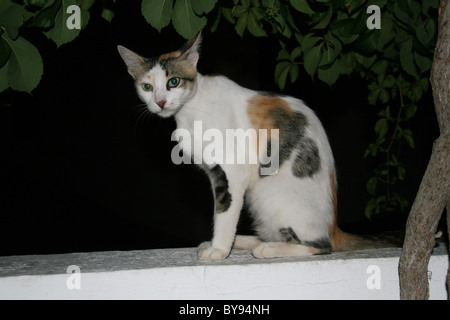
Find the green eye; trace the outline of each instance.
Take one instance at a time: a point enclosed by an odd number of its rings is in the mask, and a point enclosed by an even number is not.
[[[168,83],[168,87],[170,88],[174,88],[178,86],[180,82],[180,79],[176,77],[169,79]]]
[[[142,86],[143,90],[146,91],[151,91],[153,89],[152,85],[151,85],[147,83],[143,83]]]

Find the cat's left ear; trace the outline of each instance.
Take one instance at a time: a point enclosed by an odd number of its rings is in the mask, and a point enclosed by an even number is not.
[[[197,64],[199,59],[199,54],[202,35],[201,37],[201,31],[200,31],[196,34],[189,40],[186,43],[180,50],[182,52],[181,59],[184,59],[193,66],[196,67]]]
[[[142,65],[144,64],[145,59],[132,51],[120,45],[117,48],[119,52],[120,55],[127,66],[129,74],[135,79],[139,73]]]

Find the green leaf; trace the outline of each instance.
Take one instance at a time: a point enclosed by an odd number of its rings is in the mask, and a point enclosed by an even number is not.
[[[243,2],[247,4],[244,6],[241,5],[237,6],[234,12],[234,16],[239,18],[238,19],[235,25],[235,29],[238,34],[242,37],[246,29],[255,37],[260,37],[267,36],[267,34],[263,27],[261,20],[263,19],[263,12],[261,8],[257,7],[250,7],[250,3]]]
[[[103,9],[101,15],[102,18],[109,22],[111,22],[115,15],[115,0],[103,0]],[[93,0],[83,0],[83,3],[81,8],[83,8],[86,10],[90,8],[93,4]],[[83,5],[85,3],[85,7],[83,7]]]
[[[339,64],[335,62],[329,67],[325,69],[323,68],[319,68],[318,71],[318,78],[324,82],[331,86],[331,85],[335,83],[339,77],[340,73],[340,69]]]
[[[293,83],[298,79],[299,73],[299,65],[295,64],[291,64],[291,67],[289,71],[290,81],[292,83]]]
[[[88,10],[94,5],[95,1],[96,0],[81,0],[81,8],[85,10]],[[109,0],[110,4],[111,2],[113,3],[116,1],[114,0]]]
[[[54,26],[55,22],[55,18],[61,5],[61,1],[59,0],[57,1],[48,1],[44,8],[34,17],[30,25],[30,27],[36,27],[44,29],[47,29]]]
[[[397,175],[398,179],[403,181],[405,178],[406,174],[406,170],[403,166],[399,165],[397,167]]]
[[[387,103],[389,100],[389,95],[388,91],[384,89],[380,89],[379,97],[381,102],[383,103]]]
[[[414,60],[420,71],[420,73],[423,73],[428,71],[431,70],[432,62],[432,60],[427,57],[425,57],[416,52],[414,54]]]
[[[258,18],[259,11],[258,13],[259,8],[252,8],[249,13],[248,16],[247,23],[247,27],[250,33],[256,37],[260,37],[267,36],[267,35],[263,28],[262,24]]]
[[[315,25],[313,29],[322,29],[326,28],[329,24],[333,13],[332,7],[330,6],[328,11],[321,14],[322,16],[320,22]]]
[[[291,60],[289,52],[285,49],[281,49],[278,54],[276,59],[278,60],[276,61],[286,60],[290,61]]]
[[[410,119],[411,118],[416,114],[417,110],[417,105],[413,104],[412,104],[405,107],[405,116],[406,120]]]
[[[312,11],[307,1],[305,0],[290,0],[291,5],[298,11],[310,15],[310,14],[314,14],[314,13],[313,9]]]
[[[242,14],[238,19],[235,25],[235,29],[238,35],[242,37],[247,26],[247,24],[248,14]]]
[[[377,177],[373,177],[369,179],[366,184],[366,189],[369,194],[374,195],[375,195],[377,184],[378,180]]]
[[[375,200],[377,199],[371,198],[373,199],[370,199],[365,208],[365,216],[370,220],[375,211],[376,212],[380,210],[379,207],[379,203]]]
[[[403,129],[401,136],[407,143],[410,147],[414,149],[415,147],[415,143],[412,132],[410,129],[405,129],[404,131]]]
[[[399,20],[407,26],[409,26],[413,25],[413,21],[408,13],[404,9],[400,8],[400,1],[396,1],[393,8],[395,10],[393,10],[395,15],[398,19]]]
[[[358,53],[354,53],[354,55],[356,59],[363,67],[367,69],[371,67],[375,60],[376,61],[377,59],[377,55],[370,56],[366,56]]]
[[[67,8],[72,5],[77,5],[76,0],[62,0],[62,4],[55,18],[55,23],[53,28],[47,32],[44,33],[48,38],[52,40],[56,43],[57,47],[70,42],[74,40],[79,34],[82,28],[83,28],[87,25],[90,16],[88,11],[81,8],[80,7],[81,27],[80,29],[75,28],[73,29],[68,29],[67,23],[74,13],[67,13]]]
[[[334,62],[341,52],[342,48],[340,41],[338,40],[330,34],[327,34],[325,38],[327,39],[326,42],[326,47],[324,43],[324,48],[322,58],[319,64],[320,67],[326,67],[334,63]]]
[[[196,14],[199,15],[206,14],[210,12],[215,6],[217,2],[217,0],[191,0],[193,9]]]
[[[144,17],[149,24],[160,32],[165,27],[169,24],[172,17],[173,0],[143,0],[141,6],[141,12]]]
[[[235,20],[232,13],[232,9],[231,8],[227,8],[223,7],[222,9],[222,13],[226,20],[231,23],[234,24],[235,24]]]
[[[399,55],[400,53],[400,62],[402,67],[404,71],[413,76],[417,76],[417,72],[414,61],[414,55],[412,49],[412,39],[408,39],[407,41],[403,42],[400,48]]]
[[[385,88],[392,88],[396,86],[397,81],[393,75],[390,74],[386,76],[386,77],[382,82],[382,86]]]
[[[199,31],[205,26],[207,21],[206,17],[198,17],[193,10],[191,0],[176,0],[173,10],[172,23],[176,31],[185,38],[188,39],[190,38]]]
[[[314,47],[305,54],[304,63],[305,70],[306,70],[308,74],[312,76],[316,73],[320,60],[321,62],[322,55],[321,48],[322,50],[323,43],[322,43],[317,46]]]
[[[366,55],[370,55],[374,54],[377,47],[377,39],[376,35],[379,31],[375,29],[362,33],[354,43],[355,48],[361,52],[365,53]]]
[[[378,152],[378,148],[377,144],[373,143],[371,143],[366,149],[363,157],[366,158],[370,155],[374,157],[377,153]]]
[[[372,71],[377,75],[384,75],[386,72],[388,68],[389,63],[388,61],[383,59],[384,60],[379,60],[374,63],[373,64],[371,67],[371,71]],[[370,67],[370,64],[369,65]]]
[[[377,49],[379,51],[383,51],[388,43],[389,43],[394,39],[395,35],[393,28],[394,23],[391,19],[383,18],[382,18],[381,22],[382,28],[376,32],[375,36],[378,36]]]
[[[430,6],[435,9],[438,9],[439,7],[439,5],[440,1],[438,0],[430,0]]]
[[[287,77],[290,71],[291,63],[287,61],[282,61],[277,64],[277,65],[275,69],[275,80],[282,91],[285,88]]]
[[[290,55],[290,59],[293,63],[295,60],[296,59],[301,56],[302,51],[302,47],[301,46],[297,46],[299,47],[294,48]]]
[[[366,7],[370,6],[371,5],[376,5],[381,8],[382,8],[387,4],[388,0],[369,0],[366,5]]]
[[[388,130],[388,121],[386,118],[382,118],[377,121],[375,127],[375,131],[378,135],[380,138],[385,136]]]
[[[39,83],[43,73],[43,66],[42,59],[37,48],[25,39],[19,36],[16,40],[12,40],[2,35],[3,38],[9,46],[11,51],[8,63],[4,65],[2,69],[7,69],[7,74],[9,85],[13,89],[19,91],[25,91],[30,93]]]
[[[311,50],[317,43],[317,42],[321,40],[321,38],[317,36],[316,37],[314,33],[310,33],[305,36],[304,36],[302,40],[301,45],[303,52],[307,52]]]
[[[0,67],[1,67],[8,61],[10,53],[10,48],[7,43],[2,39],[4,38],[0,38]]]
[[[360,10],[359,14],[354,18],[350,19],[352,20],[351,24],[349,24],[348,29],[348,33],[351,35],[359,35],[367,31],[367,23],[366,25],[367,19],[367,15],[365,10]]]
[[[10,38],[15,39],[18,37],[18,33],[19,27],[23,24],[25,9],[21,6],[8,0],[0,0],[0,26],[5,29],[7,33]]]
[[[345,53],[340,56],[337,61],[340,71],[339,69],[340,74],[344,74],[348,75],[352,73],[354,70],[353,61],[353,57],[352,53]]]
[[[331,29],[334,35],[338,37],[344,44],[349,44],[356,40],[359,36],[359,34],[351,34],[350,31],[352,30],[354,23],[354,19],[347,18],[345,19],[336,21],[331,24]]]
[[[115,13],[114,11],[106,8],[105,8],[102,10],[101,17],[104,19],[109,22],[111,22],[114,17]]]
[[[47,2],[47,0],[27,0],[26,3],[28,5],[40,8],[44,8],[46,6]]]
[[[7,73],[9,64],[7,61],[1,68],[0,66],[0,92],[1,92],[7,89],[9,86]]]

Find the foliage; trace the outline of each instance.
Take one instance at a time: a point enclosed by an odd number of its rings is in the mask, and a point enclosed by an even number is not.
[[[224,20],[233,24],[237,34],[241,36],[248,34],[255,37],[277,37],[279,44],[274,79],[282,91],[288,83],[295,83],[303,70],[313,78],[332,86],[335,82],[348,75],[358,75],[368,86],[367,102],[378,114],[378,119],[374,125],[374,142],[367,147],[364,157],[375,157],[379,165],[365,187],[372,198],[366,206],[366,216],[370,218],[373,214],[384,211],[405,210],[408,206],[408,201],[394,189],[399,182],[405,179],[406,169],[403,157],[405,147],[415,148],[413,132],[408,127],[409,120],[415,115],[419,101],[430,88],[428,80],[436,41],[438,0],[424,0],[420,2],[412,0],[178,0],[141,0],[142,15],[151,26],[160,31],[171,23],[176,31],[186,39],[207,26],[214,32]],[[74,4],[81,8],[82,28],[86,26],[90,17],[89,11],[95,0],[26,0],[22,1],[2,0],[0,4],[0,91],[10,87],[15,90],[30,92],[38,85],[43,72],[42,60],[38,50],[20,34],[23,29],[34,28],[40,30],[59,47],[75,39],[80,33],[79,29],[67,29],[65,22],[68,18],[67,7]],[[372,13],[366,10],[371,4],[381,8],[381,29],[369,29],[367,22]],[[113,18],[115,0],[103,0],[102,17],[110,22]]]
[[[58,47],[74,40],[86,26],[90,18],[89,10],[96,0],[25,0],[21,1],[1,0],[0,5],[0,92],[10,87],[15,90],[20,91],[31,92],[40,82],[44,68],[41,56],[37,48],[22,36],[25,30],[34,29],[40,30],[45,36],[55,42]],[[72,5],[76,5],[80,10],[81,24],[80,29],[76,28],[71,29],[67,27],[67,22],[72,13],[67,9]],[[113,14],[112,8],[115,0],[103,1],[102,18],[111,21]]]

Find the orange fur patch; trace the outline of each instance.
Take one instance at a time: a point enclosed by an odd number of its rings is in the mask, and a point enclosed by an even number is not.
[[[159,62],[172,58],[177,58],[181,56],[181,52],[179,51],[175,51],[159,56],[158,61]]]
[[[290,106],[286,101],[282,99],[277,97],[273,97],[257,95],[248,100],[248,107],[247,111],[251,122],[254,129],[275,129],[272,116],[274,108],[282,108],[285,113],[290,114],[294,113]]]
[[[330,195],[333,207],[332,221],[328,229],[329,233],[330,241],[332,245],[332,251],[339,251],[352,250],[360,239],[356,236],[347,233],[342,231],[339,227],[337,223],[337,188],[336,183],[335,176],[334,172],[330,172],[330,181],[331,195]]]
[[[294,112],[291,108],[288,102],[278,97],[273,97],[260,95],[256,95],[248,100],[248,105],[247,112],[252,126],[255,130],[264,129],[269,130],[267,137],[270,139],[270,129],[280,129],[275,127],[273,116],[275,109],[280,108],[288,115],[292,115]],[[257,153],[259,156],[259,133],[257,139]]]

